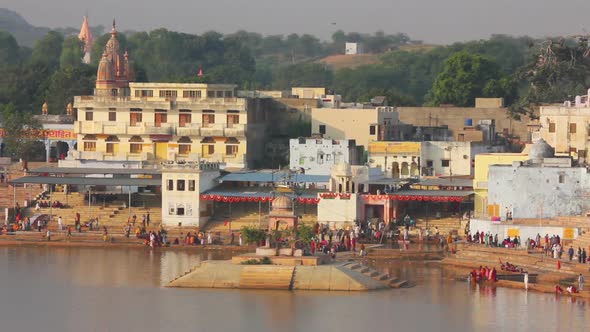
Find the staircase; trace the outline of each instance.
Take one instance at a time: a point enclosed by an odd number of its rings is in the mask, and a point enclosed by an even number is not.
[[[341,264],[340,266],[347,269],[361,273],[365,276],[373,279],[374,280],[387,285],[392,288],[408,287],[409,285],[408,280],[401,280],[395,277],[391,277],[387,274],[383,273],[379,273],[378,271],[366,266],[362,265],[359,263],[352,261]]]
[[[98,217],[100,227],[105,226],[116,233],[123,233],[123,227],[127,223],[129,216],[129,209],[123,206],[127,202],[115,201],[105,205],[89,205],[83,193],[70,193],[66,195],[62,192],[52,193],[51,201],[58,201],[68,206],[65,208],[41,208],[38,212],[33,208],[27,209],[26,215],[39,214],[52,214],[55,221],[49,224],[49,229],[57,229],[57,218],[61,216],[65,225],[74,225],[76,216],[76,213],[80,213],[80,219],[82,224],[86,223],[90,220]],[[157,207],[131,207],[131,215],[136,215],[136,225],[142,221],[142,215],[150,213],[150,227],[154,228],[160,224],[162,220],[161,213],[162,208],[158,205]]]
[[[433,219],[429,219],[427,224],[426,219],[418,219],[416,223],[416,227],[420,227],[425,230],[427,226],[430,228],[431,236],[435,236],[435,227],[438,227],[439,233],[442,236],[446,236],[450,233],[456,232],[460,235],[464,234],[461,229],[461,223],[458,217],[453,218]]]

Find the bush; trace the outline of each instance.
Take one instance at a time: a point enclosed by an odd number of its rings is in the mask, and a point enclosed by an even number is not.
[[[250,226],[243,226],[240,231],[243,237],[245,243],[249,244],[250,243],[257,243],[265,239],[266,235],[265,231],[256,227]]]

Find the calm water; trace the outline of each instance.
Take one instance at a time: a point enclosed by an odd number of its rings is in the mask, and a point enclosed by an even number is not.
[[[361,331],[365,330],[386,331],[586,331],[590,325],[589,304],[564,297],[507,289],[471,288],[465,283],[453,281],[453,276],[437,267],[414,263],[389,263],[377,267],[416,282],[415,288],[361,293],[347,293],[170,289],[161,287],[162,283],[202,259],[222,259],[221,255],[212,253],[158,252],[140,249],[0,248],[0,331],[285,331]]]

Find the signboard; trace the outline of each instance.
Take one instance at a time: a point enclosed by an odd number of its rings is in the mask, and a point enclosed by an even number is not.
[[[567,240],[574,239],[574,233],[575,233],[573,228],[564,228],[563,231],[563,239],[569,239]]]
[[[420,155],[421,149],[421,142],[370,142],[368,151],[370,155],[386,154],[393,155]]]
[[[509,228],[507,231],[508,238],[509,237],[515,237],[520,236],[520,233],[518,228]]]
[[[44,130],[38,130],[34,132],[34,136],[38,138],[46,138],[49,140],[75,140],[77,136],[73,130],[61,129],[46,129]],[[6,137],[6,134],[3,128],[0,128],[0,138]]]

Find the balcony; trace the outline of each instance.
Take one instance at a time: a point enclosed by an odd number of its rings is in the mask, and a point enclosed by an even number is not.
[[[178,136],[200,136],[201,132],[201,126],[198,124],[188,124],[184,127],[177,127],[176,130]]]
[[[228,124],[226,128],[224,128],[224,136],[227,137],[245,137],[246,129],[246,125],[244,124]]]
[[[161,123],[160,126],[156,127],[154,123],[143,123],[144,129],[143,133],[147,135],[173,135],[174,133],[174,125],[171,123]]]
[[[206,137],[223,137],[224,135],[224,128],[223,124],[209,124],[209,125],[201,127],[200,132],[201,136]]]

